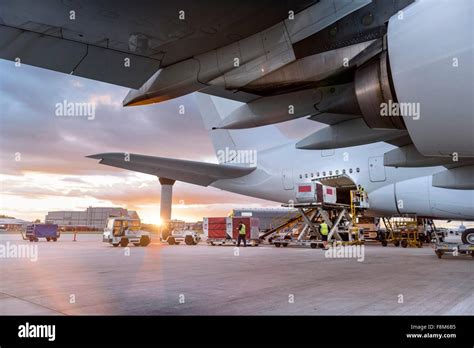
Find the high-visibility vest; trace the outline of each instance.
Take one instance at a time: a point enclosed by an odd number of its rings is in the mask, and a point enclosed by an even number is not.
[[[239,234],[244,235],[246,234],[246,228],[245,224],[242,224],[239,230]]]
[[[329,229],[328,230],[328,225],[324,222],[320,224],[320,231],[322,235],[328,235]]]

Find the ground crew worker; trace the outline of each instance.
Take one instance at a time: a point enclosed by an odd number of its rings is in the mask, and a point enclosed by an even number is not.
[[[320,232],[322,236],[322,238],[324,249],[327,249],[327,245],[329,229],[328,225],[324,222],[323,221],[320,225]]]
[[[242,239],[243,241],[244,247],[246,247],[246,225],[241,222],[239,225],[239,233],[237,246],[240,247],[240,243]]]
[[[364,188],[360,185],[358,185],[358,189],[360,196],[360,201],[363,202],[364,200],[364,194],[365,196]]]

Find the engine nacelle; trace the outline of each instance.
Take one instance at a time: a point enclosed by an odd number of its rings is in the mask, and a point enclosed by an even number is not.
[[[377,215],[410,214],[416,213],[419,217],[433,217],[449,219],[468,220],[474,220],[474,197],[472,191],[468,190],[456,190],[433,187],[433,176],[428,176],[408,180],[385,186],[370,192],[368,195],[371,207],[377,207],[377,211],[372,212]]]
[[[417,1],[395,15],[389,20],[387,40],[390,70],[397,101],[401,103],[418,103],[420,112],[419,117],[404,117],[403,120],[413,142],[420,153],[426,156],[450,156],[454,153],[461,157],[474,157],[474,109],[473,105],[474,93],[474,63],[473,51],[474,43],[473,26],[474,2],[470,0],[459,0],[457,1]]]

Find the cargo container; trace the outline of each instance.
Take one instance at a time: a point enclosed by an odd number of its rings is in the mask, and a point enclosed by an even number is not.
[[[328,203],[335,204],[337,201],[337,195],[336,188],[329,186],[324,185],[318,182],[310,182],[308,183],[299,183],[297,186],[296,199],[298,203]]]
[[[259,244],[259,237],[260,233],[259,228],[259,219],[250,217],[207,217],[203,219],[203,229],[204,233],[207,238],[207,243],[211,245],[237,244],[238,234],[239,233],[238,228],[241,221],[246,227],[246,240],[249,245],[256,246]]]
[[[60,236],[59,228],[58,230],[58,225],[54,224],[33,224],[27,226],[26,231],[26,239],[32,242],[37,242],[41,238],[45,238],[49,243],[52,239],[55,243]]]

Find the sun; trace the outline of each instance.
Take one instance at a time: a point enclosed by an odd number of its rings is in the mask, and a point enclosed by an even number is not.
[[[147,223],[152,224],[157,226],[161,226],[163,222],[162,221],[160,217],[152,217],[148,218],[146,217],[143,219],[145,223]]]

